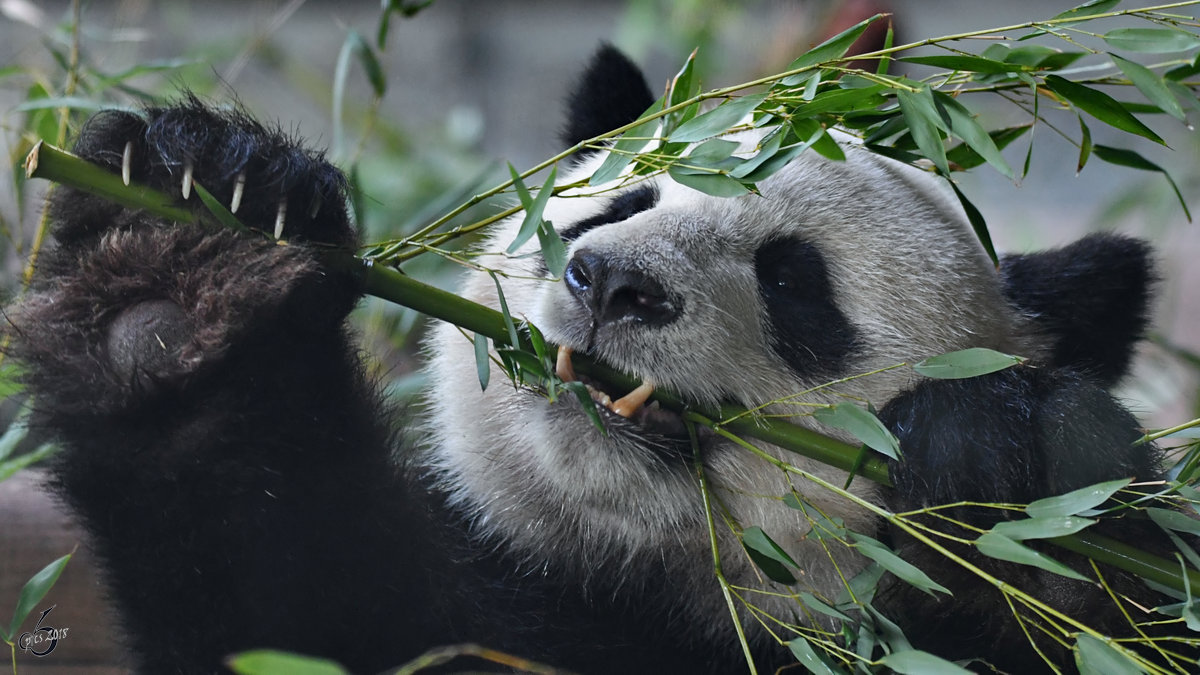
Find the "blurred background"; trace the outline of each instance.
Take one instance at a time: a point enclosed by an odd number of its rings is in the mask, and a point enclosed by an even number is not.
[[[645,66],[652,88],[661,87],[695,47],[706,90],[774,73],[822,39],[879,10],[893,10],[897,43],[1048,18],[1080,1],[883,0],[440,0],[411,18],[391,13],[384,43],[380,45],[380,2],[210,0],[202,3],[137,0],[85,2],[74,33],[75,9],[69,1],[0,0],[0,143],[6,162],[0,188],[0,290],[6,300],[16,293],[37,232],[43,184],[24,182],[17,170],[35,135],[51,139],[61,132],[57,108],[41,108],[37,102],[67,97],[80,107],[74,127],[96,101],[128,106],[187,87],[212,100],[236,101],[260,118],[271,119],[329,151],[334,160],[353,168],[365,194],[362,222],[370,242],[411,231],[507,175],[505,161],[522,170],[558,152],[562,103],[577,72],[600,42],[611,41]],[[1122,169],[1094,160],[1076,176],[1077,149],[1044,126],[1037,128],[1028,174],[1017,184],[985,166],[957,177],[960,186],[986,217],[999,250],[1022,251],[1063,244],[1089,231],[1113,230],[1148,238],[1160,252],[1162,281],[1153,337],[1120,394],[1152,427],[1171,426],[1196,417],[1200,337],[1200,224],[1189,224],[1168,183],[1157,173]],[[25,580],[49,561],[71,550],[78,535],[36,487],[38,473],[26,471],[0,483],[0,618],[5,617]],[[44,605],[59,604],[50,618],[72,630],[52,655],[40,659],[18,652],[21,673],[120,672],[107,620],[96,602],[95,581],[82,550]],[[420,326],[412,312],[371,300],[356,315],[375,366],[401,398],[427,385],[414,368]],[[1160,114],[1146,120],[1171,147],[1136,146],[1141,154],[1170,172],[1194,212],[1200,212],[1200,147],[1190,128]],[[352,31],[372,48],[387,85],[381,98],[370,80]],[[451,283],[453,268],[423,258],[407,270],[445,285]],[[982,119],[988,127],[1021,122],[1019,110],[984,105]],[[1096,142],[1130,148],[1131,136],[1091,125]],[[1004,153],[1014,168],[1025,162],[1028,134]],[[85,76],[71,86],[63,66],[76,58]],[[1079,134],[1072,116],[1058,118],[1065,133]],[[962,48],[978,53],[988,44],[966,42]],[[496,207],[483,204],[468,219]],[[425,4],[393,0],[393,7]]]

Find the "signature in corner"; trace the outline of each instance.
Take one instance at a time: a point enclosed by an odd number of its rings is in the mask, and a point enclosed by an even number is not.
[[[42,625],[47,616],[58,605],[54,605],[43,611],[33,631],[23,633],[20,637],[17,644],[20,649],[41,657],[49,655],[57,646],[59,641],[66,638],[69,628],[57,628]]]

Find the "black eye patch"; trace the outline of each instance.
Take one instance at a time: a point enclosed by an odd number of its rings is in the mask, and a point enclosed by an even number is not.
[[[770,327],[772,347],[797,374],[805,377],[838,375],[844,372],[847,358],[859,348],[859,337],[856,330],[836,305],[826,261],[817,247],[799,238],[788,237],[769,240],[760,246],[755,254],[755,268],[760,293],[764,301]]]
[[[637,214],[653,208],[657,202],[659,197],[657,190],[651,186],[644,186],[618,195],[612,199],[604,210],[600,213],[576,223],[560,233],[561,238],[568,243],[578,238],[588,231],[600,226],[613,223],[621,222]]]

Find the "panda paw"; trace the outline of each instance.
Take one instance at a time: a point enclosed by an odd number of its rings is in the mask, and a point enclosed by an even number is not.
[[[347,217],[346,177],[319,152],[305,147],[278,128],[268,128],[237,108],[218,109],[190,95],[174,106],[148,109],[141,115],[115,109],[98,112],[84,126],[74,148],[76,154],[121,175],[125,183],[142,183],[193,205],[198,212],[205,212],[193,186],[201,185],[244,224],[279,239],[318,242],[346,247],[357,245],[357,236]],[[67,189],[52,205],[58,241],[70,245],[120,222],[119,207]],[[110,217],[96,219],[97,212]]]
[[[184,197],[199,213],[204,212],[193,186],[202,185],[247,226],[281,236],[286,242],[241,233],[213,224],[186,225],[168,221],[66,187],[55,190],[48,215],[59,246],[42,253],[32,289],[9,312],[13,354],[30,365],[30,384],[46,404],[114,411],[186,387],[239,353],[286,353],[337,332],[362,290],[356,278],[326,268],[312,243],[354,248],[358,241],[347,215],[344,176],[320,155],[236,111],[215,110],[190,97],[177,106],[150,110],[143,116],[120,111],[99,112],[85,126],[75,149],[79,155],[139,183]]]

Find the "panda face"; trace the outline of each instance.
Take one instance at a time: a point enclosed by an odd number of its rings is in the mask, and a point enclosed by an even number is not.
[[[505,272],[504,294],[513,317],[530,319],[552,341],[706,405],[728,400],[752,407],[863,373],[974,345],[1030,355],[1037,347],[1002,298],[998,277],[964,220],[931,176],[849,146],[845,163],[806,153],[759,186],[761,195],[714,198],[660,176],[629,184],[572,190],[552,199],[544,213],[568,242],[570,262],[562,280],[548,278],[534,241],[514,256],[484,255],[479,263]],[[654,561],[701,575],[696,587],[713,588],[707,528],[690,445],[682,426],[665,411],[640,412],[629,419],[607,414],[607,436],[597,431],[569,395],[551,405],[537,394],[509,386],[497,370],[487,391],[480,391],[471,342],[452,327],[443,327],[434,339],[432,417],[438,420],[432,461],[484,533],[496,533],[539,566]],[[809,522],[774,499],[797,489],[811,502],[843,517],[849,527],[871,533],[876,525],[867,513],[847,509],[839,498],[791,481],[778,469],[725,441],[702,434],[699,458],[724,507],[742,526],[757,525],[778,536],[818,588],[835,589],[842,584],[824,546],[803,539]],[[912,382],[911,370],[896,369],[814,390],[794,405],[776,405],[770,410],[834,436],[807,416],[812,404],[857,398],[881,405]],[[492,277],[477,272],[467,277],[462,292],[475,301],[499,307]],[[844,482],[845,474],[769,446],[767,450],[834,483]],[[521,224],[517,219],[500,227],[484,250],[503,252]],[[724,570],[741,583],[753,583],[755,572],[739,555]],[[603,158],[593,156],[564,180],[588,177]],[[876,499],[876,487],[859,480],[851,488],[861,496]],[[855,561],[841,561],[843,573],[855,569]]]

